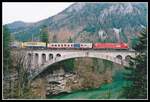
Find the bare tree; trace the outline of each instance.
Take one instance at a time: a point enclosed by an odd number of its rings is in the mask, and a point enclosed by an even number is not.
[[[20,97],[24,96],[24,92],[29,88],[28,85],[29,79],[28,81],[28,77],[29,73],[28,75],[29,69],[28,67],[27,69],[27,65],[28,59],[26,56],[26,52],[21,50],[22,51],[14,51],[10,54],[12,54],[13,61],[12,59],[13,66],[11,67],[14,67],[15,71],[17,76],[16,75],[17,79],[17,93],[16,93],[18,97]]]

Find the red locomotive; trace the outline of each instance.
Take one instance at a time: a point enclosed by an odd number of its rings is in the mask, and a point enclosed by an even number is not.
[[[93,46],[94,49],[128,49],[128,45],[125,43],[94,43]]]

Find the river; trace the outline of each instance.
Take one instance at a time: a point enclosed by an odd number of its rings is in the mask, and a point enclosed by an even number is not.
[[[120,97],[121,92],[122,94],[123,88],[128,82],[128,81],[124,79],[123,74],[125,72],[127,72],[127,70],[123,69],[125,70],[120,70],[116,72],[117,73],[113,76],[113,80],[112,83],[106,84],[104,84],[100,87],[96,89],[81,90],[73,92],[68,94],[69,93],[64,93],[60,95],[54,96],[49,96],[46,98],[51,99],[119,99]]]

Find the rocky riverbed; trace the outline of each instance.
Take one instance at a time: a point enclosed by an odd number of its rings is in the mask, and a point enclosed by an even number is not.
[[[58,74],[58,70],[57,73],[55,73],[51,74],[46,77],[47,82],[46,87],[46,95],[56,95],[60,93],[69,93],[73,91],[82,89],[97,88],[102,84],[105,83],[110,83],[112,80],[110,72],[106,72],[105,74],[97,76],[92,74],[91,76],[89,72],[89,80],[86,80],[88,79],[84,76],[81,76],[77,73],[66,73],[62,71]],[[93,78],[92,80],[90,79]]]
[[[84,58],[84,60],[82,59],[77,59],[74,63],[75,66],[74,67],[72,71],[65,71],[64,67],[60,67],[60,66],[63,66],[60,64],[58,65],[59,67],[55,66],[53,66],[44,72],[42,76],[40,77],[42,81],[38,81],[39,80],[38,77],[36,82],[33,82],[37,85],[33,85],[34,87],[37,86],[36,88],[37,89],[33,88],[35,90],[40,90],[41,88],[41,91],[34,91],[36,92],[35,96],[37,94],[40,96],[39,94],[47,96],[55,96],[61,93],[71,93],[78,90],[86,90],[94,88],[98,88],[102,86],[103,84],[108,83],[112,83],[112,76],[115,74],[116,70],[120,69],[121,68],[117,65],[107,61],[99,60],[101,61],[94,60],[94,61],[88,58]]]
[[[68,80],[72,80],[75,81],[75,74],[69,73],[60,73],[58,74],[52,74],[48,75],[46,79],[47,79],[46,91],[46,95],[56,95],[63,92],[71,92],[71,90],[68,86],[67,88],[67,82]]]

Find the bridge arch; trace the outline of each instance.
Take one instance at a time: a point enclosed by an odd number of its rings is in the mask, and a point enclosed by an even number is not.
[[[28,53],[27,58],[27,65],[30,69],[32,62],[31,64],[32,60],[32,54],[30,53]]]
[[[96,56],[97,57],[93,56],[86,56],[82,55],[84,56],[70,56],[72,57],[66,56],[65,58],[63,57],[64,58],[61,57],[56,59],[51,62],[50,61],[43,65],[44,66],[38,69],[43,69],[39,71],[38,71],[37,75],[36,74],[34,78],[33,76],[33,79],[37,76],[41,74],[43,72],[49,68],[50,66],[60,62],[63,61],[70,59],[77,58],[85,58],[83,57],[87,58],[85,57],[93,58],[104,59],[110,61],[111,61],[118,64],[122,64],[122,61],[121,60],[117,58],[113,58],[109,56],[104,57],[103,55],[102,57]],[[115,60],[115,61],[114,62],[114,60]]]
[[[31,58],[32,56],[32,54],[30,53],[28,53],[28,58]]]
[[[46,61],[46,54],[44,53],[42,53],[42,66]]]
[[[124,58],[120,55],[118,55],[115,57],[121,60]]]
[[[57,52],[56,57],[61,57],[61,55],[62,54],[58,53]]]
[[[34,60],[34,64],[36,68],[38,66],[39,54],[37,53],[35,53]]]
[[[132,56],[128,55],[126,56],[125,57],[125,61],[126,61],[130,62],[128,61],[132,58],[130,57]]]
[[[125,66],[129,66],[129,63],[123,59],[125,59],[125,56],[129,55],[134,56],[134,54],[130,53],[126,54],[128,53],[121,53],[123,52],[115,53],[104,52],[90,51],[92,52],[88,51],[82,51],[70,52],[72,51],[68,52],[59,51],[57,52],[53,52],[49,53],[49,52],[45,54],[42,53],[40,54],[43,54],[43,58],[44,56],[47,57],[43,59],[47,59],[46,58],[48,59],[49,56],[53,56],[53,59],[51,60],[45,60],[46,62],[40,65],[34,69],[35,71],[33,72],[36,72],[31,75],[32,78],[31,79],[37,76],[52,65],[59,62],[69,59],[76,58],[82,58],[84,57],[95,58],[108,60],[117,64],[123,65]]]
[[[52,56],[54,55],[50,53],[48,56],[49,56],[49,60],[52,60],[54,56]]]

